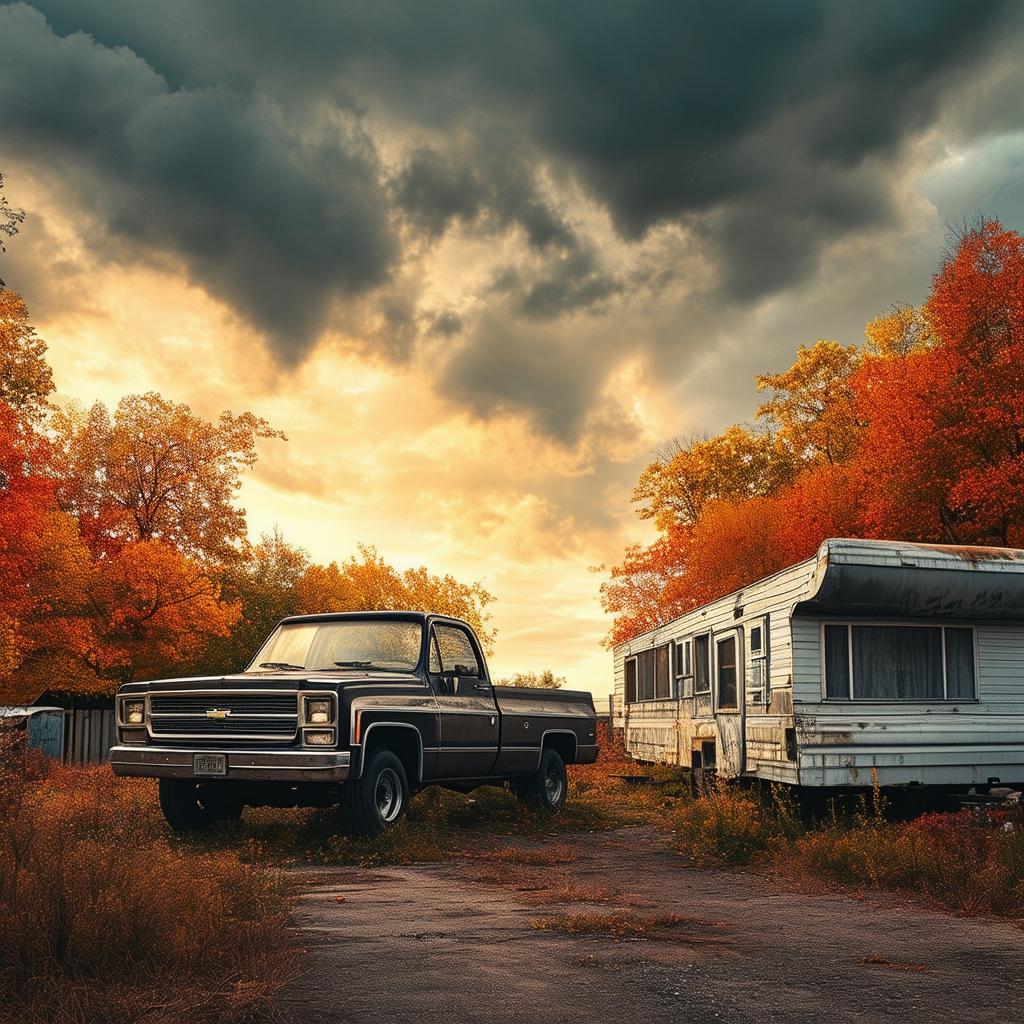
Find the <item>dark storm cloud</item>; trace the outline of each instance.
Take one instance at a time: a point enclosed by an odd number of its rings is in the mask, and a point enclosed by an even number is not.
[[[477,226],[486,231],[502,231],[514,226],[522,229],[530,245],[536,248],[552,246],[570,249],[579,245],[573,229],[542,195],[532,171],[513,153],[496,153],[494,147],[473,145],[468,152],[454,156],[426,146],[415,149],[392,183],[392,194],[398,207],[414,225],[431,238],[441,237],[453,222],[461,222],[463,227]]]
[[[313,0],[297,5],[239,0],[139,4],[131,0],[35,0],[53,31],[27,6],[0,10],[0,126],[8,139],[79,162],[97,174],[87,197],[115,242],[178,253],[204,285],[270,334],[280,353],[294,359],[309,347],[335,299],[377,292],[401,259],[394,223],[429,243],[456,226],[471,233],[522,232],[530,251],[500,285],[475,297],[478,322],[464,324],[465,345],[444,381],[450,393],[470,403],[528,411],[551,432],[567,438],[600,388],[615,349],[594,353],[588,335],[552,354],[545,324],[624,303],[641,276],[607,271],[596,243],[561,210],[542,181],[581,191],[606,212],[625,243],[644,239],[656,224],[679,225],[700,248],[712,280],[697,301],[737,311],[806,283],[835,243],[892,228],[906,144],[943,117],[947,129],[967,139],[986,132],[986,105],[957,106],[998,56],[1006,61],[1021,20],[1006,0],[976,3],[959,0],[808,0],[603,4],[582,0],[455,0],[442,4],[377,0],[371,4]],[[386,174],[361,126],[375,120],[418,142]],[[389,356],[415,343],[411,324],[430,320],[404,307],[399,316],[381,312],[405,340]],[[677,331],[660,331],[676,347],[704,345],[682,311]],[[654,337],[633,342],[653,349],[665,344]]]
[[[533,325],[525,326],[511,319],[497,315],[486,315],[477,323],[472,337],[447,365],[440,383],[442,393],[454,398],[476,416],[485,419],[499,413],[531,413],[536,424],[544,432],[554,437],[568,439],[577,437],[595,389],[600,386],[602,361],[581,359],[578,350],[563,339]]]
[[[0,8],[0,124],[6,143],[42,160],[64,162],[68,182],[88,181],[91,200],[106,229],[111,253],[125,252],[125,245],[181,256],[193,277],[268,334],[284,361],[295,362],[315,343],[332,297],[361,294],[384,281],[397,252],[373,147],[356,125],[339,117],[331,132],[309,137],[297,132],[283,110],[267,98],[218,87],[172,90],[154,67],[129,50],[103,47],[82,34],[59,38],[36,10],[21,5]]]

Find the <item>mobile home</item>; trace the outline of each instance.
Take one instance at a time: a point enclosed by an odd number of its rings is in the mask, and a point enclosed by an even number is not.
[[[1024,551],[1004,548],[943,546],[884,541],[834,539],[823,542],[816,556],[688,613],[615,648],[614,715],[633,758],[714,771],[727,779],[742,776],[813,787],[884,785],[937,785],[945,787],[1024,783]]]

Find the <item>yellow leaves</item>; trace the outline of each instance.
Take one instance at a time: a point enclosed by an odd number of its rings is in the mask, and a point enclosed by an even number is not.
[[[102,613],[97,624],[103,645],[101,655],[107,667],[120,666],[133,678],[159,676],[200,655],[211,638],[226,636],[240,614],[240,603],[221,600],[220,589],[203,565],[156,540],[129,544],[115,556],[98,563],[91,598]]]
[[[95,528],[94,546],[98,547],[158,539],[194,557],[210,561],[232,560],[245,539],[245,512],[233,504],[243,471],[256,462],[256,440],[285,436],[251,413],[235,416],[225,411],[215,424],[193,413],[186,404],[174,403],[153,392],[123,397],[112,414],[99,402],[87,413],[73,409],[54,415],[52,422],[66,480],[64,502]]]
[[[869,322],[865,328],[868,351],[873,355],[884,357],[900,356],[926,349],[933,343],[933,334],[925,311],[908,304],[899,304],[892,307],[889,313],[877,317]]]
[[[46,344],[35,333],[29,322],[28,310],[20,296],[11,290],[0,287],[0,400],[32,422],[40,422],[49,407],[49,397],[54,389],[52,372],[45,358]]]
[[[796,464],[806,465],[824,462],[834,464],[844,460],[855,450],[861,427],[855,414],[850,378],[862,359],[857,346],[842,346],[837,341],[819,340],[814,346],[799,346],[795,362],[789,369],[777,374],[758,375],[756,379],[759,390],[772,392],[771,397],[758,408],[757,416],[775,430],[778,442],[788,450]]]
[[[298,612],[310,612],[369,610],[402,610],[429,611],[461,618],[472,625],[486,651],[490,652],[495,632],[488,628],[486,607],[494,598],[480,583],[465,584],[450,576],[435,576],[423,566],[398,573],[373,547],[360,545],[357,555],[351,556],[339,566],[335,561],[326,566],[311,564],[296,585]]]
[[[757,432],[735,425],[715,437],[696,440],[684,447],[678,446],[643,470],[633,495],[634,503],[645,503],[639,511],[640,518],[651,518],[663,532],[671,525],[691,524],[696,522],[706,504],[714,500],[737,500],[768,492],[786,479],[789,471],[777,442],[770,434]]]

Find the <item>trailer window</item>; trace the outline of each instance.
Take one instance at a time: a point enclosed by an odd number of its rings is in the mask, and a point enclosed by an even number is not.
[[[625,663],[625,703],[635,703],[637,700],[637,663],[635,658],[630,658]]]
[[[828,699],[882,701],[975,699],[974,634],[971,628],[918,625],[856,624],[825,624],[824,631],[825,694]]]
[[[655,653],[652,649],[640,653],[637,657],[638,671],[638,700],[647,701],[654,699],[655,679]]]
[[[692,647],[689,640],[676,641],[674,645],[674,658],[675,692],[677,696],[688,697],[692,696],[693,690]]]
[[[655,699],[669,699],[671,695],[670,662],[669,644],[665,644],[655,649],[655,684],[654,693]]]
[[[695,693],[704,693],[709,692],[711,687],[710,664],[710,634],[699,635],[693,639],[694,649]]]
[[[729,636],[717,642],[718,702],[718,708],[729,710],[738,708],[737,666],[736,651],[736,636]]]

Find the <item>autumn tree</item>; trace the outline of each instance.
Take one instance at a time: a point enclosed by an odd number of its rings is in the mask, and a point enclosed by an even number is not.
[[[0,402],[0,580],[0,704],[32,701],[59,669],[67,680],[89,680],[93,676],[83,660],[94,646],[88,590],[92,564],[90,553],[80,540],[76,522],[58,506],[50,463],[51,452],[47,440],[22,421],[9,406]]]
[[[466,584],[449,575],[437,576],[422,567],[400,572],[385,561],[374,547],[360,545],[357,553],[340,564],[311,565],[297,585],[299,610],[307,612],[366,610],[400,610],[429,611],[461,618],[473,627],[486,651],[490,653],[496,633],[488,624],[489,616],[487,609],[494,597],[478,582]]]
[[[261,537],[258,543],[250,546],[243,557],[233,560],[222,567],[219,576],[222,598],[239,603],[240,615],[227,636],[212,638],[198,658],[189,664],[189,671],[198,674],[238,671],[248,663],[258,648],[281,619],[305,610],[300,604],[299,588],[311,567],[309,556],[305,551],[288,543],[278,531]]]
[[[546,669],[539,672],[521,672],[507,678],[500,679],[495,682],[495,686],[504,686],[534,688],[550,688],[559,689],[564,687],[566,680],[564,676],[556,676],[552,670]]]
[[[213,638],[225,638],[240,615],[240,602],[223,600],[218,582],[212,577],[207,566],[156,540],[133,542],[122,547],[116,554],[97,563],[90,596],[99,613],[96,625],[97,639],[93,667],[99,677],[120,681],[180,674],[180,666],[198,658]]]
[[[870,423],[859,460],[865,491],[866,515],[875,536],[912,528],[920,539],[961,543],[1024,544],[1024,238],[991,220],[966,233],[936,276],[924,313],[933,337],[931,343],[900,356],[868,360],[857,384],[861,411]]]
[[[4,177],[0,172],[0,236],[13,237],[17,234],[19,229],[25,218],[24,211],[12,208],[6,196],[2,194],[4,186]],[[2,237],[0,237],[0,253],[7,251]],[[0,289],[4,288],[4,281],[0,278]]]
[[[284,437],[263,419],[247,412],[236,416],[224,411],[215,424],[193,413],[188,407],[150,392],[121,399],[112,415],[102,403],[97,403],[87,412],[74,408],[57,413],[52,422],[61,459],[64,482],[62,496],[66,507],[79,518],[85,535],[96,551],[115,551],[126,544],[158,540],[193,558],[215,563],[236,557],[246,534],[245,510],[236,504],[242,473],[256,463],[258,439]]]
[[[52,372],[45,357],[47,345],[36,334],[29,320],[28,310],[20,296],[7,288],[0,288],[0,400],[16,413],[38,425],[50,408],[49,398],[54,389]]]
[[[758,389],[770,392],[770,397],[757,409],[757,418],[770,428],[776,443],[787,452],[794,468],[822,462],[834,465],[847,459],[856,450],[862,425],[857,416],[850,379],[860,360],[860,350],[855,346],[843,346],[834,341],[820,340],[812,347],[800,346],[793,366],[781,373],[756,376]],[[775,489],[770,486],[765,493]]]
[[[753,430],[734,427],[719,436],[681,449],[644,470],[636,497],[645,503],[640,514],[655,521],[661,535],[648,547],[632,547],[601,590],[605,607],[616,616],[611,638],[616,643],[814,553],[821,541],[831,536],[865,536],[936,542],[1024,545],[1024,237],[990,220],[963,232],[935,277],[930,296],[921,308],[900,304],[867,324],[862,349],[825,340],[801,349],[789,370],[757,378],[770,397],[758,410]]]
[[[686,444],[674,443],[643,471],[632,496],[641,518],[653,520],[658,528],[664,530],[671,525],[690,525],[697,521],[706,503],[715,500],[737,500],[770,492],[789,476],[789,469],[775,440],[769,433],[750,430],[741,426],[732,426],[717,437],[695,439]]]

